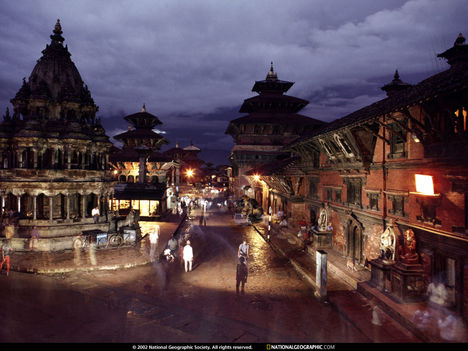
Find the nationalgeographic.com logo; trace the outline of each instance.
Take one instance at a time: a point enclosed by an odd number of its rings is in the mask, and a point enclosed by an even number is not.
[[[336,345],[332,344],[292,344],[288,345],[282,344],[267,344],[265,349],[269,351],[274,350],[335,350]]]

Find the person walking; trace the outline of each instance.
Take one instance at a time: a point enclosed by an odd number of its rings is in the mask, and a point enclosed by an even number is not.
[[[249,245],[248,245],[246,240],[242,240],[244,241],[240,244],[238,251],[238,258],[243,257],[244,257],[246,262],[249,254]]]
[[[154,262],[156,253],[157,246],[159,238],[160,231],[160,227],[159,225],[155,225],[149,236],[150,242],[150,261],[153,262]]]
[[[183,253],[184,264],[185,268],[185,272],[191,271],[192,270],[193,256],[193,249],[190,244],[190,241],[188,240],[184,248]]]
[[[2,271],[4,263],[6,263],[7,270],[6,274],[7,276],[9,275],[10,263],[10,255],[13,250],[11,246],[11,244],[10,240],[6,240],[8,241],[3,245],[1,252],[2,250],[2,260],[0,264],[0,272]]]
[[[236,274],[236,294],[239,295],[239,286],[241,286],[241,292],[243,296],[244,294],[244,288],[246,281],[247,283],[248,270],[245,258],[241,256],[237,265]]]
[[[30,237],[29,247],[30,251],[32,251],[36,249],[37,244],[39,237],[39,231],[37,227],[38,226],[34,226],[30,233],[31,239]]]

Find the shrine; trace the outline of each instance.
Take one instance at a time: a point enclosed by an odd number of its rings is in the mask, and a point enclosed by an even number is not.
[[[112,145],[96,115],[98,109],[72,60],[71,55],[64,41],[61,23],[58,19],[51,36],[51,41],[42,52],[28,79],[24,78],[22,85],[12,101],[13,114],[7,110],[0,125],[0,182],[2,226],[14,226],[12,242],[14,249],[23,250],[33,227],[37,226],[41,240],[38,249],[43,250],[58,250],[71,248],[73,237],[89,230],[106,230],[110,227],[107,215],[109,197],[114,193],[113,180],[109,171],[108,160],[109,151]],[[95,224],[90,211],[96,206],[101,216]]]

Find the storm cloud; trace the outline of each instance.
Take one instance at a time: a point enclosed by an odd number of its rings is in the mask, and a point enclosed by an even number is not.
[[[227,164],[226,157],[233,144],[231,138],[224,133],[229,120],[240,117],[239,109],[244,99],[255,95],[251,91],[254,81],[264,79],[272,60],[279,79],[296,82],[288,94],[309,100],[310,104],[301,113],[325,121],[333,120],[385,97],[380,87],[392,80],[394,70],[398,69],[402,80],[413,83],[448,68],[446,63],[436,58],[437,54],[452,46],[459,32],[466,32],[466,2],[462,0],[387,0],[383,1],[369,0],[299,0],[285,1],[233,0],[101,1],[19,1],[0,1],[0,111],[2,115],[21,85],[23,76],[28,78],[41,52],[50,41],[49,37],[57,19],[61,20],[64,38],[73,60],[99,108],[98,116],[102,119],[107,134],[111,137],[128,128],[123,116],[139,111],[144,103],[148,111],[159,117],[171,148],[177,140],[182,147],[192,142],[210,155],[208,161]],[[219,149],[217,158],[211,156]]]

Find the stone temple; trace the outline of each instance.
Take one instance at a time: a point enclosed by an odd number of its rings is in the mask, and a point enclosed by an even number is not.
[[[11,101],[14,108],[11,114],[8,108],[0,125],[0,184],[2,225],[6,232],[11,231],[13,248],[17,250],[26,249],[32,226],[37,226],[41,237],[39,250],[60,250],[72,247],[73,238],[84,231],[93,230],[108,231],[109,225],[106,214],[114,183],[108,167],[109,151],[112,145],[96,114],[98,108],[73,61],[62,36],[61,24],[58,20],[50,37],[52,41],[46,47],[28,79],[24,78],[22,86]],[[99,206],[101,219],[95,224],[90,211]]]

